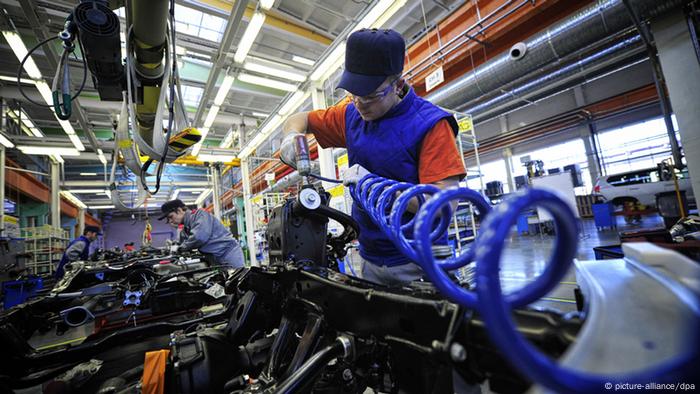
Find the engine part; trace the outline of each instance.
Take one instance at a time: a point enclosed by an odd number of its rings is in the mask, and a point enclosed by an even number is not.
[[[61,311],[60,314],[67,325],[73,327],[77,327],[81,326],[94,319],[94,316],[90,310],[82,306],[78,306]]]
[[[144,293],[141,291],[132,291],[126,290],[128,291],[125,291],[123,304],[124,306],[133,305],[137,306],[141,304],[141,297]]]
[[[124,69],[121,58],[120,23],[117,15],[100,1],[83,1],[74,8],[73,18],[80,33],[79,36],[85,53],[81,54],[86,58],[88,66],[93,76],[93,82],[98,91],[101,101],[121,101],[124,87]]]

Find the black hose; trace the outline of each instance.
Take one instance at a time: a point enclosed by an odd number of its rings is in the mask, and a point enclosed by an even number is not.
[[[345,351],[341,341],[337,340],[335,342],[316,353],[306,362],[290,376],[281,383],[266,391],[272,393],[293,393],[301,391],[306,385],[310,383],[320,374],[330,361],[343,355]]]

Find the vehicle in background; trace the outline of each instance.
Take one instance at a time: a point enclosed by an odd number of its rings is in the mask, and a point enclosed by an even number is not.
[[[611,202],[615,205],[624,205],[625,202],[637,202],[644,205],[652,207],[656,207],[656,198],[659,194],[676,191],[673,178],[666,180],[662,179],[659,173],[659,167],[650,168],[603,176],[598,178],[593,189],[593,194],[601,195],[605,200]],[[695,206],[695,201],[688,169],[686,168],[680,170],[675,170],[678,181],[679,190],[685,191],[686,197],[689,204]]]

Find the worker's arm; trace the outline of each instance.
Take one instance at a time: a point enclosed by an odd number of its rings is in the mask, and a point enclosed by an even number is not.
[[[202,246],[210,239],[213,227],[213,217],[201,211],[194,212],[193,222],[190,228],[190,233],[186,240],[184,240],[180,246],[180,249],[189,250],[200,248]]]
[[[65,253],[69,261],[75,261],[79,260],[82,253],[87,246],[86,242],[82,240],[79,240],[66,249]]]
[[[308,127],[308,116],[309,112],[298,112],[288,117],[284,125],[282,130],[284,135],[291,133],[299,133],[304,134],[309,132]]]

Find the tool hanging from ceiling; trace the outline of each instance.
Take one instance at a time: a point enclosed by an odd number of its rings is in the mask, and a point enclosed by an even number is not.
[[[150,195],[158,193],[165,165],[184,155],[190,147],[201,140],[201,133],[191,125],[183,104],[176,58],[175,9],[174,0],[124,1],[126,24],[125,33],[126,59],[122,59],[119,18],[105,1],[92,0],[80,2],[66,20],[63,30],[56,36],[41,42],[28,53],[22,63],[39,47],[55,39],[63,40],[63,51],[53,83],[53,109],[61,120],[69,120],[73,101],[82,92],[88,74],[84,71],[80,89],[71,96],[71,77],[67,58],[75,52],[77,38],[85,70],[90,69],[94,85],[102,101],[122,101],[123,105],[115,135],[116,146],[113,161],[123,157],[126,166],[139,180],[139,196],[131,207],[121,203],[114,179],[110,183],[114,204],[121,210],[137,209]],[[145,178],[156,161],[155,185],[152,191]]]

